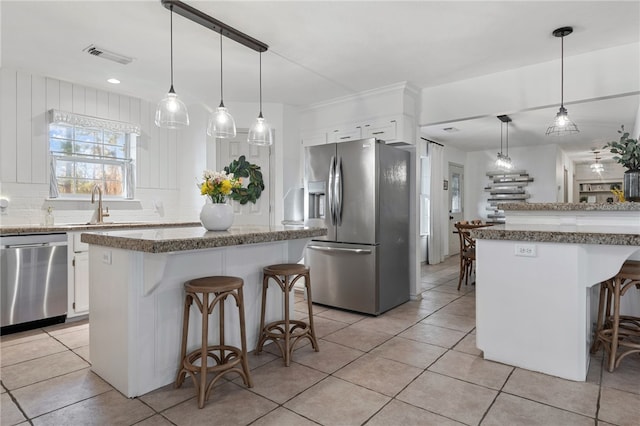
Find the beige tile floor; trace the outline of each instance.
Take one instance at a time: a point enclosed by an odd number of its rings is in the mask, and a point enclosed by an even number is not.
[[[613,375],[602,369],[602,354],[593,357],[587,383],[573,382],[485,360],[475,345],[475,303],[474,286],[457,291],[457,258],[453,257],[442,264],[422,267],[422,300],[409,302],[376,318],[314,305],[314,316],[321,352],[315,353],[307,343],[295,351],[291,366],[287,368],[270,348],[259,356],[249,355],[254,387],[248,390],[238,378],[230,377],[217,385],[204,409],[199,410],[191,382],[177,390],[168,386],[138,398],[127,399],[90,370],[89,329],[87,320],[1,337],[1,425],[29,424],[38,425],[279,425],[478,425],[640,425],[640,356],[630,356]],[[306,304],[298,297],[295,309],[302,318],[307,315]]]

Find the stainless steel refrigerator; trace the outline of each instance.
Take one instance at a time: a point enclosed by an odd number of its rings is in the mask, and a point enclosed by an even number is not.
[[[410,156],[408,152],[372,138],[346,142],[307,147],[305,153],[305,224],[320,225],[328,227],[328,234],[310,242],[306,248],[305,261],[311,268],[311,285],[313,302],[354,311],[377,315],[409,300],[409,178]]]

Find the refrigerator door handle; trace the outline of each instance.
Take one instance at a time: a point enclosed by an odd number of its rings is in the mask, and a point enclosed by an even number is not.
[[[337,225],[341,225],[342,213],[342,198],[343,193],[342,180],[342,174],[341,157],[337,157],[337,162],[335,166],[334,190],[335,194],[335,211],[336,221]]]
[[[335,163],[336,157],[332,156],[330,160],[329,174],[328,181],[328,201],[330,221],[331,225],[335,225],[335,202],[334,200],[335,196],[334,192],[335,170]]]
[[[307,248],[320,251],[333,252],[346,252],[356,254],[371,254],[372,252],[371,250],[363,249],[353,249],[333,247],[310,245]]]

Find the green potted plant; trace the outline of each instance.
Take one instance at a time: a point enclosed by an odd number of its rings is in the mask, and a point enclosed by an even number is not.
[[[624,124],[618,132],[621,136],[619,141],[612,141],[606,144],[603,148],[608,148],[612,154],[617,154],[612,158],[628,170],[624,173],[623,186],[624,196],[627,201],[640,201],[640,145],[637,139],[629,138],[630,134],[624,130]]]

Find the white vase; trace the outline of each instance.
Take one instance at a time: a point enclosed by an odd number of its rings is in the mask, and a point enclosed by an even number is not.
[[[231,205],[224,203],[210,203],[208,202],[203,205],[200,215],[200,220],[204,228],[210,231],[223,231],[228,229],[232,225],[234,216],[233,208]]]

